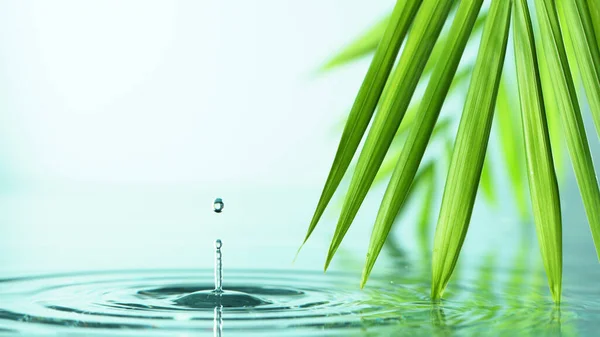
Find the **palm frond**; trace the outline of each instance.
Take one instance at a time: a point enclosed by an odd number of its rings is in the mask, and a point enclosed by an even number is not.
[[[575,172],[596,248],[600,258],[600,193],[581,113],[576,85],[582,81],[597,131],[600,136],[600,2],[596,0],[534,0],[537,25],[533,26],[527,0],[492,0],[490,7],[479,14],[483,0],[438,1],[434,0],[399,0],[381,38],[382,22],[331,60],[336,66],[360,57],[374,48],[374,40],[380,40],[371,65],[346,122],[339,148],[305,239],[310,236],[346,172],[376,108],[377,112],[353,173],[327,257],[325,270],[343,239],[369,190],[374,184],[391,175],[374,224],[361,284],[365,283],[395,222],[416,190],[422,191],[422,201],[417,224],[418,240],[428,247],[429,220],[436,194],[436,172],[448,168],[431,254],[432,264],[431,298],[440,299],[456,267],[469,224],[477,193],[480,188],[487,202],[496,202],[496,167],[486,154],[494,113],[498,114],[497,120],[503,159],[522,220],[533,218],[550,289],[554,302],[560,302],[562,275],[562,230],[558,178],[564,175],[565,142]],[[450,135],[456,123],[455,114],[439,116],[447,97],[458,92],[459,85],[472,74],[456,136]],[[512,90],[514,79],[503,72],[511,18],[513,18],[516,79],[518,90]],[[421,162],[436,137],[444,139],[449,160]],[[484,25],[475,65],[469,60],[459,65],[468,41]],[[411,24],[407,41],[396,67],[392,70],[400,46]],[[443,29],[453,7],[459,5],[449,29]],[[426,86],[423,96],[412,98],[418,84]],[[528,182],[532,213],[527,208],[525,178]]]

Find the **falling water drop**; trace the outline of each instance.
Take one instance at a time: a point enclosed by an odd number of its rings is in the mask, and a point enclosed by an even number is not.
[[[219,213],[221,213],[224,207],[224,203],[222,199],[220,198],[216,198],[213,203],[213,208],[214,212]]]

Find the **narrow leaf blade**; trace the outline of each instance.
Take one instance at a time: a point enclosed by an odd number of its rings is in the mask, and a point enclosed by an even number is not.
[[[379,170],[374,180],[374,184],[382,181],[391,174],[392,174],[399,159],[402,152],[402,150],[399,150],[386,157]],[[451,125],[451,118],[445,118],[438,122],[432,132],[430,142],[442,135],[444,135]],[[391,157],[388,160],[387,157]]]
[[[327,268],[352,222],[373,181],[406,111],[427,60],[452,6],[452,1],[425,0],[416,16],[398,65],[390,79],[390,95],[383,101],[375,117],[361,153],[347,193],[326,260],[325,269]]]
[[[434,69],[440,60],[446,57],[446,54],[444,54],[446,44],[454,37],[449,33],[447,34],[443,34],[438,41],[431,54],[431,56],[425,67],[424,72],[426,74],[434,70]],[[481,30],[487,18],[487,12],[483,12],[477,19],[472,29],[473,33]]]
[[[514,43],[518,85],[520,100],[524,139],[525,143],[527,168],[533,213],[538,239],[552,297],[556,303],[560,303],[562,276],[562,228],[560,202],[557,178],[554,168],[541,84],[537,61],[537,57],[530,14],[526,0],[516,0],[513,22],[514,26]]]
[[[560,27],[555,2],[551,0],[536,0],[536,8],[538,20],[540,27],[542,44],[547,58],[549,73],[553,81],[552,92],[543,94],[554,94],[561,114],[562,123],[566,138],[571,160],[579,187],[599,258],[600,258],[600,193],[581,113],[567,58]]]
[[[547,59],[545,51],[538,42],[537,52],[538,52],[539,69],[542,91],[547,94],[543,95],[544,103],[548,125],[548,129],[553,153],[554,165],[559,181],[565,176],[566,170],[565,160],[566,156],[565,141],[565,137],[561,129],[560,113],[556,99],[556,98],[552,93],[553,81],[550,74]]]
[[[500,0],[493,0],[490,8],[488,20],[485,25],[479,51],[459,127],[450,166],[435,234],[432,262],[432,288],[431,295],[433,300],[440,299],[454,269],[467,232],[479,182],[488,142],[498,88],[506,51],[512,1]]]
[[[579,67],[580,73],[590,106],[597,133],[600,137],[600,52],[597,45],[594,31],[591,20],[590,13],[586,0],[566,0],[557,2],[565,20],[560,21],[564,32],[570,33],[570,40],[575,58]]]
[[[428,143],[430,139],[446,96],[449,90],[465,47],[482,4],[482,0],[466,0],[461,3],[449,33],[450,38],[444,48],[443,54],[447,56],[437,64],[430,80],[407,140],[403,148],[384,196],[374,225],[362,278],[362,285],[364,286],[391,228],[397,212],[404,204]]]
[[[416,12],[423,0],[408,0],[406,1],[398,1],[392,15],[381,42],[378,47],[362,85],[358,93],[345,126],[335,158],[304,240],[305,243],[312,233],[346,172],[369,123],[394,63],[399,49]]]

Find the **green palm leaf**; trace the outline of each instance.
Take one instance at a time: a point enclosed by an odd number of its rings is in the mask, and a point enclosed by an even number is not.
[[[542,90],[547,95],[543,95],[547,121],[555,168],[559,179],[565,175],[565,138],[562,132],[560,123],[560,114],[556,99],[552,92],[553,81],[550,74],[545,53],[538,40],[537,53],[538,54],[539,68]]]
[[[404,203],[428,143],[437,120],[442,106],[451,84],[465,47],[482,4],[482,0],[467,0],[462,1],[449,33],[448,43],[444,46],[443,55],[447,55],[437,65],[430,80],[407,140],[404,146],[380,207],[374,226],[369,247],[361,284],[364,285],[380,252],[392,226],[395,216]]]
[[[506,51],[512,1],[502,0],[493,0],[483,34],[478,55],[458,131],[452,157],[435,234],[432,264],[432,299],[439,300],[455,267],[468,227],[486,152],[498,88]]]
[[[402,151],[400,150],[388,155],[380,167],[375,178],[373,182],[374,184],[378,182],[384,181],[384,178],[389,177],[393,172],[397,162],[400,157]],[[444,119],[439,121],[435,126],[431,135],[431,142],[438,136],[443,135],[445,131],[449,129],[451,125],[451,122],[449,118]],[[389,160],[387,157],[390,157]]]
[[[567,144],[589,222],[597,252],[600,258],[600,194],[590,151],[577,98],[576,92],[569,67],[554,0],[536,0],[537,15],[540,27],[542,44],[547,58],[549,73],[553,81],[553,92],[561,112],[562,122],[566,136]]]
[[[564,18],[561,26],[565,32],[569,33],[572,44],[573,53],[578,64],[583,82],[591,109],[597,133],[600,135],[600,52],[599,52],[588,6],[585,0],[566,0],[557,2]]]
[[[446,56],[444,52],[446,48],[445,47],[448,43],[453,37],[450,31],[447,33],[441,35],[436,44],[432,52],[429,60],[425,67],[424,72],[426,74],[430,73],[436,66],[440,60]],[[483,12],[477,19],[472,29],[473,33],[474,32],[480,31],[484,24],[487,18],[487,12]]]
[[[579,69],[577,66],[577,62],[575,54],[575,50],[573,48],[572,38],[570,33],[571,33],[569,29],[562,29],[561,31],[563,35],[562,36],[567,57],[568,64],[570,69],[573,80],[577,87],[581,81],[581,77],[579,73]],[[557,11],[559,22],[567,19],[563,15],[563,11],[559,11],[557,7],[558,13]]]
[[[304,242],[309,238],[345,174],[372,116],[406,33],[422,0],[398,1],[391,16],[390,22],[379,45],[351,110],[333,163],[315,212],[308,229]]]
[[[426,243],[430,210],[436,194],[432,161],[420,169],[421,161],[434,135],[442,133],[446,136],[450,160],[440,165],[450,165],[436,228],[432,255],[432,300],[439,300],[456,268],[479,187],[487,200],[493,202],[496,196],[491,161],[486,155],[493,115],[497,112],[503,157],[522,217],[528,216],[525,181],[527,175],[537,235],[550,289],[555,302],[560,302],[562,274],[562,229],[557,174],[563,172],[565,139],[580,190],[599,258],[600,254],[600,194],[575,87],[581,77],[597,131],[600,135],[600,0],[535,0],[539,30],[534,33],[527,0],[493,0],[490,7],[476,18],[483,0],[439,1],[429,0],[415,1],[398,1],[383,39],[350,114],[330,173],[305,239],[309,237],[347,170],[377,105],[378,110],[355,168],[328,253],[325,270],[329,264],[373,183],[388,175],[394,168],[374,225],[361,285],[365,283],[396,219],[415,189],[421,190],[417,181],[428,180],[417,227],[419,241]],[[437,120],[446,97],[460,78],[467,78],[472,65],[468,61],[457,74],[458,65],[471,31],[475,32],[482,23],[484,28],[456,139],[448,138],[446,129],[453,124],[453,116]],[[512,83],[500,82],[505,57],[512,7],[514,1],[514,44],[518,89],[509,94]],[[339,55],[339,64],[345,63],[373,49],[383,26],[376,26]],[[397,66],[389,73],[395,60],[380,56],[393,43],[389,27],[403,27],[402,40],[410,24],[411,31]],[[440,33],[453,6],[461,3],[449,30]],[[425,94],[411,101],[416,86],[428,80]],[[518,91],[520,109],[511,104]],[[522,124],[516,121],[520,110]]]
[[[560,303],[562,275],[562,235],[561,212],[557,179],[553,164],[551,147],[546,118],[532,25],[527,0],[517,0],[514,12],[514,43],[518,85],[520,96],[521,110],[530,190],[533,212],[538,238],[550,289],[555,302]]]
[[[362,150],[343,205],[341,213],[328,254],[325,265],[326,270],[352,222],[373,181],[406,111],[423,69],[441,30],[452,5],[450,1],[425,0],[416,16],[398,65],[386,86],[389,86],[391,94],[385,97],[374,120]]]
[[[418,113],[420,113],[419,109],[423,101],[423,97],[414,97],[412,102],[408,109],[398,130],[398,134],[403,134],[407,132],[414,125],[414,121]],[[448,93],[453,92],[457,87],[465,82],[469,77],[473,68],[466,66],[462,68],[459,68],[452,79],[452,83],[448,89]],[[437,65],[440,62],[436,62]]]
[[[391,16],[387,15],[371,26],[368,30],[344,47],[320,67],[320,71],[328,71],[351,62],[359,59],[375,51],[384,33]],[[448,38],[446,34],[442,33],[425,68],[424,73],[429,73],[442,55],[441,52]],[[488,14],[483,12],[475,24],[474,31],[479,30],[483,25]],[[454,6],[459,2],[455,0],[451,0]]]

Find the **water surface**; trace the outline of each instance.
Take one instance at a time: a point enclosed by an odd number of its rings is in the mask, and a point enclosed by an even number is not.
[[[213,270],[165,270],[68,274],[2,280],[0,290],[0,333],[9,335],[18,332],[30,334],[109,335],[143,336],[183,334],[194,336],[239,336],[258,335],[296,336],[349,335],[384,336],[401,334],[415,336],[470,336],[474,335],[521,336],[593,336],[600,327],[600,291],[590,283],[565,287],[563,304],[558,308],[550,300],[541,268],[505,270],[496,267],[491,256],[469,276],[465,273],[450,287],[441,303],[432,303],[429,298],[429,286],[423,268],[406,267],[401,275],[379,276],[370,280],[365,290],[358,290],[357,275],[337,272],[330,273],[275,270],[227,270],[224,289],[251,295],[258,301],[241,303],[224,303],[219,307],[179,301],[183,296],[214,288]]]

